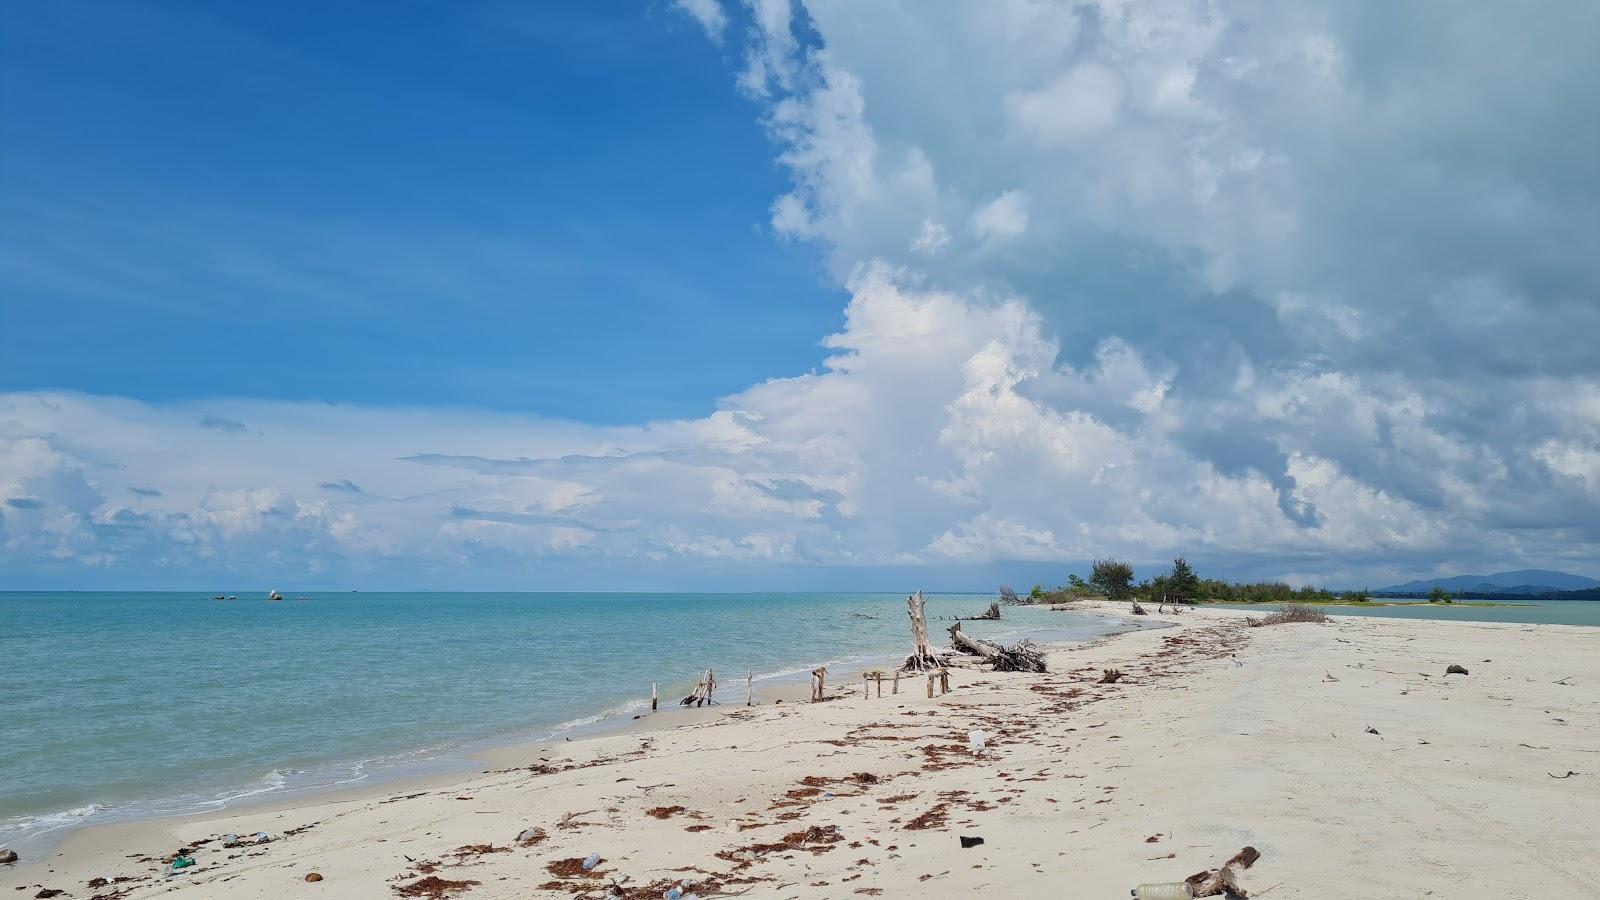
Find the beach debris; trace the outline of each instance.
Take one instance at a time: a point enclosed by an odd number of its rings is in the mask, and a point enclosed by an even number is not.
[[[1453,674],[1468,675],[1469,673],[1466,668],[1457,664],[1450,664],[1446,670],[1446,674]]]
[[[323,876],[319,873],[314,871],[306,874],[303,880],[309,883],[313,883],[323,881]]]
[[[1139,885],[1130,892],[1136,900],[1189,900],[1195,896],[1188,882],[1169,882],[1167,883],[1148,883]]]
[[[948,628],[952,643],[957,650],[980,657],[991,664],[994,671],[1015,671],[1043,673],[1047,671],[1044,657],[1030,641],[1024,640],[1010,647],[971,637],[962,632],[959,621]]]
[[[1555,775],[1551,773],[1546,774],[1551,778],[1558,779],[1563,779],[1582,774],[1575,771],[1569,770],[1563,775]]]
[[[988,733],[980,729],[976,729],[969,732],[969,749],[976,754],[984,750],[989,736]]]
[[[171,863],[171,872],[175,872],[195,865],[195,860],[190,856],[179,855],[174,858]]]
[[[1141,605],[1137,601],[1133,601],[1131,605],[1131,611],[1133,615],[1148,615],[1147,610]]]
[[[1107,668],[1102,670],[1102,675],[1097,683],[1102,684],[1114,684],[1126,677],[1123,671],[1113,668]]]
[[[223,846],[230,848],[236,846],[239,842],[239,836],[233,833],[223,834],[222,838]]]
[[[253,842],[257,844],[265,844],[271,842],[274,838],[267,832],[263,831],[257,833],[254,837]]]
[[[0,849],[0,864],[14,864],[19,858],[15,850],[7,849]]]
[[[1217,869],[1206,870],[1188,877],[1185,881],[1191,889],[1194,897],[1205,897],[1225,894],[1248,899],[1249,893],[1237,883],[1237,870],[1249,869],[1261,856],[1254,847],[1246,846]]]
[[[427,898],[427,900],[442,900],[451,894],[465,891],[482,883],[474,880],[465,880],[455,881],[443,879],[435,875],[429,875],[414,882],[394,887],[396,894],[403,897]]]
[[[957,617],[958,620],[979,621],[991,621],[1001,619],[1000,608],[999,602],[992,602],[988,608],[981,614],[974,616]]]
[[[593,870],[601,861],[601,857],[598,852],[594,852],[584,859],[582,864],[582,868],[585,872]]]
[[[33,897],[45,900],[68,893],[62,889],[42,888]]]
[[[964,850],[984,844],[984,838],[977,836],[969,836],[963,835],[959,837],[960,845]]]
[[[919,590],[916,594],[908,596],[907,603],[914,645],[913,652],[900,668],[918,672],[942,668],[942,663],[935,655],[929,643],[925,611],[925,597]]]
[[[537,827],[530,827],[518,833],[516,839],[516,843],[525,847],[535,845],[543,841],[548,837],[547,833],[544,829]]]
[[[1380,732],[1372,726],[1368,725],[1365,730],[1365,733],[1376,735],[1380,735]]]
[[[692,693],[680,701],[680,705],[700,707],[716,703],[712,697],[716,686],[716,682],[713,670],[708,668],[700,677]]]

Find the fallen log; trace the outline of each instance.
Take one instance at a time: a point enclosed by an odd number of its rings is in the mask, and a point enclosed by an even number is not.
[[[948,628],[953,644],[958,650],[977,656],[990,663],[995,671],[1047,672],[1043,655],[1030,641],[1024,640],[1013,646],[1009,647],[970,637],[961,631],[959,621]]]

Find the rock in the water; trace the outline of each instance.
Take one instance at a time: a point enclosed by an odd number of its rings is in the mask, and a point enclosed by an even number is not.
[[[1454,674],[1467,675],[1469,674],[1468,670],[1464,667],[1456,664],[1452,664],[1447,667],[1446,674]]]
[[[4,849],[0,851],[0,864],[10,864],[15,863],[18,859],[18,855],[14,850]]]

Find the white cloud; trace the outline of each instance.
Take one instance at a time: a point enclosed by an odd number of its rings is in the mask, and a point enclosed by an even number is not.
[[[1090,139],[1116,125],[1119,119],[1123,90],[1119,76],[1109,68],[1095,63],[1083,63],[1064,73],[1047,86],[1038,90],[1011,94],[1006,97],[1006,107],[1012,133],[1023,139],[1048,147],[1071,144]],[[1169,104],[1175,101],[1164,96],[1175,92],[1177,88],[1164,79],[1156,91]]]
[[[723,39],[728,23],[727,15],[719,0],[673,0],[674,5],[697,21],[711,40],[720,44]]]
[[[979,241],[1004,241],[1019,237],[1027,231],[1029,222],[1028,199],[1026,192],[1015,190],[1007,190],[979,208],[973,216],[973,229]]]
[[[916,253],[927,256],[934,256],[939,254],[950,244],[951,236],[948,230],[942,225],[931,219],[924,219],[921,226],[921,230],[911,245],[911,249]]]
[[[1109,553],[1156,561],[1181,552],[1202,559],[1333,559],[1352,572],[1398,557],[1421,560],[1473,550],[1520,558],[1528,544],[1497,538],[1507,500],[1547,477],[1543,561],[1594,546],[1581,523],[1600,497],[1571,493],[1560,478],[1587,478],[1600,451],[1600,412],[1545,407],[1567,392],[1595,391],[1600,383],[1539,380],[1522,391],[1544,399],[1524,413],[1530,437],[1500,450],[1463,440],[1466,427],[1440,415],[1452,402],[1385,381],[1298,367],[1256,367],[1231,398],[1199,401],[1173,379],[1172,368],[1117,339],[1106,339],[1083,368],[1065,364],[1041,317],[1018,297],[933,290],[910,273],[876,264],[854,273],[844,328],[825,342],[833,353],[824,372],[768,381],[723,399],[710,417],[626,427],[586,425],[505,414],[235,401],[171,406],[69,394],[13,394],[0,397],[0,491],[25,503],[0,508],[8,569],[53,560],[112,567],[160,564],[169,572],[239,572],[261,577],[420,569],[457,579],[546,559],[564,559],[606,571],[643,563],[888,565],[1016,559],[1065,562]],[[221,432],[198,424],[207,413],[252,423],[249,433]],[[361,491],[322,489],[349,478]],[[1214,432],[1227,451],[1205,443]]]

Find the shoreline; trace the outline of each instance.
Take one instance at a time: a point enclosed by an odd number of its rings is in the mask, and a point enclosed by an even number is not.
[[[486,765],[509,759],[537,758],[539,749],[616,734],[661,730],[701,721],[712,709],[686,709],[664,695],[660,709],[652,713],[644,697],[546,727],[530,727],[525,733],[463,740],[435,755],[422,755],[404,764],[377,768],[359,778],[252,792],[248,783],[229,788],[239,794],[214,801],[197,801],[191,809],[159,810],[162,799],[142,800],[129,804],[157,808],[154,812],[141,811],[99,820],[67,821],[48,830],[0,844],[19,853],[18,869],[35,864],[57,854],[78,834],[106,828],[138,827],[145,824],[209,819],[223,816],[273,812],[329,802],[363,799],[377,793],[414,786],[439,786],[474,777]],[[808,669],[780,668],[754,677],[756,700],[789,702],[806,697]],[[881,667],[900,657],[895,652],[861,654],[826,662],[830,668]],[[1007,642],[1059,630],[1037,623],[1002,632],[998,637]],[[718,686],[719,697],[731,697],[741,685],[729,680]],[[1146,625],[1129,617],[1121,626],[1135,630]],[[361,766],[367,759],[327,765]],[[727,700],[718,700],[718,709],[728,706]]]
[[[1202,608],[1148,618],[1173,628],[1139,630],[1050,650],[1046,676],[954,669],[951,694],[861,698],[858,672],[830,680],[833,702],[712,708],[692,722],[656,717],[663,727],[547,744],[529,756],[485,761],[492,771],[400,793],[394,788],[276,810],[87,828],[45,860],[0,873],[0,884],[136,899],[176,890],[187,897],[390,896],[419,884],[453,898],[600,895],[614,877],[632,897],[656,897],[681,878],[705,896],[846,897],[1007,890],[1017,896],[1059,896],[1063,882],[1081,896],[1122,896],[1139,881],[1180,879],[1251,844],[1264,855],[1244,884],[1277,898],[1345,896],[1356,871],[1364,898],[1412,898],[1427,890],[1483,898],[1585,895],[1600,891],[1600,841],[1585,824],[1600,799],[1600,778],[1560,774],[1594,767],[1600,675],[1594,628],[1349,617],[1323,625],[1243,627],[1244,612]],[[163,879],[157,855],[206,840],[187,874]],[[259,830],[285,836],[262,847],[218,851],[213,835]],[[566,865],[593,852],[605,859],[591,878]],[[1473,674],[1443,678],[1445,662],[1463,662]],[[965,746],[972,729],[989,735],[981,753]],[[1084,611],[1121,617],[1126,608],[1096,603]],[[960,850],[956,835],[983,836],[984,846]],[[94,877],[142,879],[90,890]],[[1128,674],[1116,684],[1100,683],[1109,666]],[[536,827],[539,839],[523,846],[515,837]],[[313,870],[331,884],[304,883]]]

